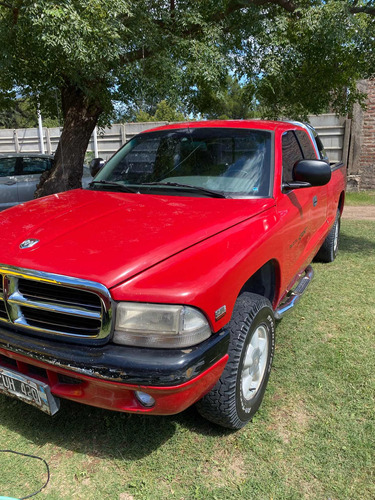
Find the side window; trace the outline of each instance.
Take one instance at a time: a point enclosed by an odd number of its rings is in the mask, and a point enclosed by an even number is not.
[[[27,157],[23,157],[23,168],[22,173],[23,175],[40,174],[47,170],[51,168],[51,161],[49,158]]]
[[[302,152],[298,142],[293,131],[289,131],[284,133],[282,137],[282,154],[283,182],[289,182],[293,181],[292,173],[295,163],[303,158]]]
[[[16,175],[16,166],[17,158],[15,157],[13,158],[0,158],[0,177],[5,177],[9,176]]]
[[[295,131],[297,138],[301,146],[303,153],[304,159],[317,159],[316,155],[315,150],[311,141],[310,137],[307,132],[300,130],[296,130],[298,131]]]
[[[329,163],[329,161],[328,156],[326,152],[323,144],[318,134],[316,134],[315,137],[320,156],[321,157],[319,158]]]

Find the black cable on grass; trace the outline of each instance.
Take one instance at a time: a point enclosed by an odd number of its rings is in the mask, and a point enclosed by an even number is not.
[[[37,456],[19,452],[11,450],[6,450],[0,449],[0,453],[10,453],[22,456],[29,458],[37,459],[41,461],[45,464],[47,472],[47,479],[44,485],[37,491],[33,493],[23,497],[22,497],[17,500],[25,500],[34,496],[41,492],[47,485],[50,479],[50,473],[48,463],[42,458]]]

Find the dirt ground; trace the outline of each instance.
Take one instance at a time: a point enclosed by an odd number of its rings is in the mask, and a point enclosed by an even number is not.
[[[354,220],[368,220],[375,221],[375,206],[345,206],[342,217],[343,219]]]

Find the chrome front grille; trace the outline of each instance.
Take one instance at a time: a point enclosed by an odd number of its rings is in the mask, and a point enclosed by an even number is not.
[[[110,334],[112,313],[111,300],[108,290],[102,285],[98,283],[65,276],[0,265],[0,322],[5,322],[34,332],[51,334],[65,337],[91,339],[104,339]]]

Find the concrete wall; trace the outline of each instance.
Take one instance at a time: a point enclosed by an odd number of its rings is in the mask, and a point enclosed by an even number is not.
[[[368,95],[366,111],[358,105],[354,106],[353,115],[351,120],[330,114],[309,117],[310,123],[317,129],[331,161],[343,161],[348,167],[348,189],[375,189],[375,80],[368,80],[358,82],[359,90]],[[98,154],[106,160],[128,140],[139,132],[165,124],[167,122],[149,122],[143,123],[116,124],[97,133]],[[28,129],[0,129],[0,154],[16,152],[40,152],[38,128]],[[58,145],[61,129],[57,128],[43,128],[43,139],[45,152],[54,153]],[[92,137],[87,150],[94,153],[94,137]]]
[[[99,156],[107,159],[125,143],[135,135],[145,130],[166,124],[168,122],[148,122],[146,123],[115,124],[110,128],[106,128],[97,132],[97,139]],[[40,152],[39,137],[37,128],[31,128],[29,129],[0,129],[0,154],[17,152],[32,153],[36,153]],[[59,140],[61,128],[43,128],[43,139],[45,152],[52,155],[56,150]],[[94,136],[92,136],[88,147],[88,151],[94,152]]]
[[[321,139],[329,157],[330,161],[342,161],[347,164],[347,159],[345,155],[344,147],[345,141],[345,133],[348,126],[350,126],[346,118],[340,117],[334,114],[325,114],[323,115],[315,116],[311,115],[309,118],[310,123],[317,131]]]
[[[100,156],[107,159],[128,140],[138,133],[154,127],[166,124],[168,122],[149,122],[143,123],[115,124],[111,127],[98,132],[97,137],[98,151]],[[315,116],[309,117],[311,123],[318,131],[321,137],[331,161],[341,161],[343,158],[343,149],[345,130],[345,119],[339,118],[332,114],[327,115]],[[0,129],[0,153],[23,152],[40,152],[38,130],[37,128],[10,130],[12,129]],[[43,128],[43,137],[45,152],[50,154],[55,152],[57,147],[60,135],[60,128]],[[94,152],[94,136],[92,136],[88,147],[88,151]]]

